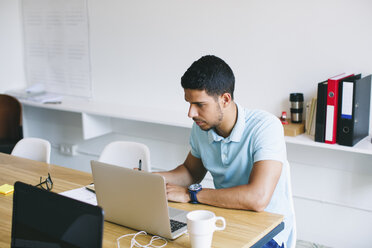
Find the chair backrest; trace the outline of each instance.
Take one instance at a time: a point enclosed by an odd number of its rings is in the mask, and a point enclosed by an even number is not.
[[[141,159],[142,166],[142,170],[151,172],[150,152],[147,146],[141,143],[125,141],[116,141],[106,145],[99,158],[99,161],[102,162],[119,166],[130,168],[135,168],[139,166],[139,162]]]
[[[11,153],[11,155],[17,156],[34,160],[50,163],[50,160],[51,146],[50,142],[46,140],[38,138],[26,138],[19,140]]]
[[[15,98],[11,96],[3,94],[0,94],[0,139],[13,140],[19,140],[23,138],[22,131],[22,106],[20,102]]]
[[[287,175],[288,183],[288,193],[290,198],[290,202],[293,213],[293,223],[292,232],[291,232],[287,243],[287,247],[290,248],[295,248],[296,246],[297,233],[296,226],[296,220],[294,208],[293,196],[292,189],[291,178],[290,167],[288,163],[288,167],[286,171]]]

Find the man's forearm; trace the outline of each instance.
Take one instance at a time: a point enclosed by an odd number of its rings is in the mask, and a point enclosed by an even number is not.
[[[270,201],[281,174],[282,163],[275,161],[257,161],[255,164],[251,172],[249,183],[228,188],[218,189],[211,189],[205,188],[197,193],[197,198],[200,203],[221,207],[227,208],[262,211],[266,208]],[[167,185],[167,196],[169,201],[186,202],[191,201],[186,187],[190,184],[190,181],[184,182],[184,186],[177,186],[181,183],[175,180],[173,185]],[[205,176],[204,172],[199,174]],[[193,180],[197,182],[198,178]]]
[[[215,189],[205,188],[200,191],[197,195],[197,199],[200,203],[219,207],[235,209],[251,210],[256,211],[263,211],[266,207],[270,200],[271,196],[271,192],[262,190],[254,190],[251,185],[242,185],[229,188],[219,189]],[[167,184],[167,194],[168,200],[178,202],[185,202],[185,203],[190,201],[190,196],[188,191],[186,187],[181,186],[172,184]]]
[[[167,183],[169,183],[185,187],[187,187],[191,184],[194,183],[191,175],[185,166],[183,164],[170,171],[162,172],[156,172],[156,174],[159,174],[165,177]]]
[[[271,196],[270,192],[266,192],[254,190],[250,189],[250,185],[241,185],[236,187],[221,189],[204,189],[197,194],[198,201],[201,203],[216,206],[225,208],[238,209],[250,210],[257,211],[263,211],[266,207],[269,202],[268,200]],[[268,193],[270,195],[264,195]]]
[[[282,163],[278,161],[268,160],[263,160],[255,163],[251,172],[248,184],[227,188],[214,190],[210,189],[204,189],[198,193],[198,200],[202,203],[221,207],[251,210],[258,211],[263,211],[269,203],[280,177],[282,169]]]

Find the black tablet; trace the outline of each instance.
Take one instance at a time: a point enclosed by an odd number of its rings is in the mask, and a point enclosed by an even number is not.
[[[95,248],[102,247],[104,217],[102,208],[82,202],[20,182],[16,182],[14,186],[12,226],[11,243],[11,248],[28,247],[36,247],[40,248],[47,247],[84,247]]]

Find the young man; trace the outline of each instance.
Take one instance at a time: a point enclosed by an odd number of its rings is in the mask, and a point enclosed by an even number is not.
[[[181,82],[185,95],[185,100],[190,104],[188,116],[194,120],[190,140],[191,149],[184,163],[180,165],[172,171],[160,173],[166,178],[168,201],[201,203],[220,207],[258,211],[267,211],[284,215],[285,229],[280,233],[264,247],[281,247],[288,242],[293,227],[293,211],[288,193],[288,180],[287,176],[288,164],[286,156],[286,148],[283,133],[283,128],[278,118],[264,111],[245,109],[233,101],[233,95],[235,80],[231,68],[221,59],[215,56],[204,56],[193,63],[181,78]],[[200,183],[205,176],[208,170],[211,174],[214,181],[215,189],[201,188]]]

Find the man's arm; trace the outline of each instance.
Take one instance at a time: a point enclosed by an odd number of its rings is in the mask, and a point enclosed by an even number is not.
[[[197,198],[200,203],[226,208],[241,209],[259,211],[263,211],[269,203],[280,177],[282,169],[282,163],[278,161],[268,160],[259,161],[254,164],[249,180],[248,184],[222,189],[204,189],[197,194]],[[190,201],[189,194],[187,188],[174,185],[167,185],[167,190],[168,200],[182,202],[186,202]]]
[[[205,176],[206,172],[207,172],[201,160],[195,157],[189,151],[189,153],[184,163],[180,165],[176,168],[170,171],[166,172],[158,172],[155,174],[159,174],[165,177],[167,184],[173,184],[185,187],[187,187],[191,184],[201,182]]]

